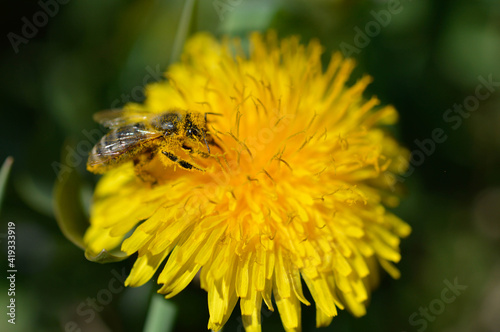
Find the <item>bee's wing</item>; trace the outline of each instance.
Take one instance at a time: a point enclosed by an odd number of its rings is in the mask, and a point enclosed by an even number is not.
[[[161,133],[157,131],[148,130],[148,129],[130,125],[113,130],[104,136],[101,140],[94,148],[89,158],[88,165],[93,165],[105,163],[109,160],[117,157],[141,145],[146,141],[163,137]]]
[[[128,124],[134,123],[143,122],[148,119],[158,114],[156,114],[144,111],[133,111],[121,109],[109,109],[111,110],[106,110],[95,113],[93,117],[94,120],[105,127],[110,128],[116,128],[121,127]]]

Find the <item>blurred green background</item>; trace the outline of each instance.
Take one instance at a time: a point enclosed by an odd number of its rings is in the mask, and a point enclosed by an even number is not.
[[[500,83],[500,2],[493,0],[402,0],[397,7],[394,1],[372,0],[259,1],[249,0],[209,0],[199,2],[194,19],[196,29],[209,31],[218,36],[226,34],[246,37],[249,31],[275,29],[281,37],[299,33],[304,42],[316,37],[324,45],[326,54],[342,49],[359,62],[354,79],[367,72],[376,79],[365,95],[377,95],[384,104],[394,104],[400,113],[400,124],[394,131],[404,145],[415,151],[414,172],[402,178],[408,193],[395,212],[412,226],[413,234],[402,242],[401,279],[396,281],[384,274],[380,288],[374,292],[366,317],[355,318],[343,310],[324,331],[500,331],[500,86],[493,84],[489,96],[473,105],[477,91],[484,79]],[[158,80],[168,64],[184,1],[148,0],[27,1],[21,0],[0,12],[3,35],[0,66],[2,107],[0,125],[1,163],[10,155],[15,159],[5,192],[0,215],[0,239],[2,271],[7,271],[6,242],[7,222],[15,222],[17,239],[16,256],[16,326],[7,323],[8,285],[6,277],[0,279],[1,331],[142,331],[151,297],[158,287],[153,280],[138,289],[121,289],[120,274],[129,269],[133,260],[101,265],[87,261],[82,251],[63,236],[55,220],[53,208],[54,163],[60,161],[65,146],[74,149],[77,142],[88,140],[84,132],[99,128],[92,120],[92,114],[99,110],[122,106],[126,101],[143,101],[143,84]],[[191,286],[166,304],[172,331],[205,331],[208,319],[206,293],[196,285]],[[75,160],[82,178],[82,200],[87,202],[97,178],[85,172],[84,161]],[[415,140],[429,142],[436,127],[441,129],[448,138],[427,155]],[[282,331],[279,315],[263,311],[263,331]],[[467,286],[453,301],[443,302],[442,293],[456,278],[458,284]],[[303,331],[314,331],[315,312],[313,307],[303,307]],[[224,331],[241,331],[239,308],[235,310]],[[470,102],[472,111],[451,114],[448,110]],[[89,310],[92,297],[101,299],[96,310]],[[32,30],[23,26],[35,19],[41,25]],[[430,306],[429,317],[420,311]]]

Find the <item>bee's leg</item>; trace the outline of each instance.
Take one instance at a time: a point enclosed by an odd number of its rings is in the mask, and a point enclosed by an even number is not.
[[[200,171],[204,171],[203,170],[194,166],[188,162],[179,158],[173,154],[165,151],[162,151],[163,154],[172,161],[176,163],[181,167],[188,170],[195,169]]]
[[[203,158],[207,158],[211,155],[209,154],[207,154],[209,153],[202,151],[198,150],[195,152]]]
[[[182,145],[182,149],[186,151],[191,154],[191,153],[195,153],[204,158],[208,158],[210,155],[209,153],[202,151],[198,149],[194,150],[194,149],[188,146],[184,145]]]
[[[223,149],[217,142],[213,141],[209,144],[216,147],[222,151],[223,151]]]
[[[199,150],[195,150],[192,148],[183,144],[181,148],[191,154],[193,153],[197,153],[199,155],[204,158],[208,158],[210,155],[207,153]]]
[[[215,147],[222,151],[223,151],[222,147],[218,144],[211,138],[209,138],[208,143],[209,146]],[[210,151],[206,152],[205,151],[197,150],[196,153],[200,155],[200,156],[204,158],[208,158],[210,155]]]
[[[193,151],[193,148],[190,147],[184,144],[182,145],[182,149],[190,153],[194,152]]]
[[[144,154],[139,156],[133,160],[135,173],[142,181],[154,185],[157,183],[157,179],[147,171],[145,169],[145,165],[147,164],[153,159],[154,155],[152,154]]]
[[[207,139],[208,140],[208,144],[211,146],[213,146],[221,150],[223,150],[221,146],[218,144],[217,143],[214,139],[212,135],[209,135]]]

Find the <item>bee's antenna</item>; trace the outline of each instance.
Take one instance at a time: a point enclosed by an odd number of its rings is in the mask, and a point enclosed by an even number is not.
[[[223,116],[223,114],[210,112],[205,112],[204,117],[205,121],[205,125],[206,124],[208,120],[207,121],[207,116],[208,114],[212,115]],[[203,131],[203,137],[207,147],[208,152],[210,153],[210,149],[206,138],[206,134],[204,130]]]
[[[206,134],[204,130],[202,130],[203,134],[204,141],[205,141],[208,152],[209,153],[210,153],[210,149],[206,138]]]

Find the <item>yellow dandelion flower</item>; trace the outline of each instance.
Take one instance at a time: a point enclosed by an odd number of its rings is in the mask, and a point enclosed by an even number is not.
[[[173,164],[168,168],[152,159],[150,169],[158,181],[152,185],[136,176],[132,163],[126,163],[107,172],[96,187],[91,215],[91,225],[84,238],[88,252],[94,253],[119,247],[128,255],[139,254],[126,282],[127,286],[140,286],[151,278],[162,262],[166,263],[158,278],[159,292],[170,298],[182,291],[199,272],[201,287],[208,292],[209,329],[220,330],[239,301],[245,331],[261,331],[261,302],[273,311],[273,297],[286,331],[299,331],[301,324],[301,304],[310,305],[310,300],[303,295],[302,279],[307,286],[317,309],[317,326],[327,326],[340,309],[347,309],[357,316],[363,315],[370,292],[377,283],[379,265],[396,279],[400,274],[392,263],[400,261],[399,240],[410,233],[410,227],[385,208],[399,203],[392,189],[397,174],[406,171],[409,154],[382,128],[397,121],[397,113],[392,106],[379,107],[377,98],[365,99],[361,95],[372,78],[363,77],[350,87],[345,85],[355,64],[334,53],[325,71],[321,63],[322,47],[315,40],[304,46],[294,37],[278,41],[274,33],[263,35],[256,33],[250,39],[248,56],[239,40],[227,40],[220,43],[208,34],[199,34],[188,40],[180,62],[171,66],[166,73],[167,81],[148,85],[145,104],[128,104],[124,110],[158,113],[171,109],[181,109],[202,114],[209,113],[207,129],[219,148],[212,147],[211,156],[204,158],[186,152],[187,158],[205,171],[187,171]]]

